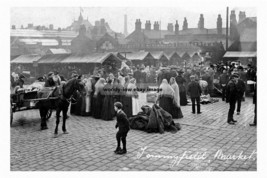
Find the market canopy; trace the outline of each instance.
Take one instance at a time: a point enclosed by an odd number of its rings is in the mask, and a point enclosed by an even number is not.
[[[257,57],[257,52],[243,51],[228,51],[228,53],[227,51],[223,57],[228,58],[226,57],[230,58],[232,57],[239,58],[246,57],[244,58],[248,57],[246,58],[253,57]]]
[[[159,60],[164,54],[164,52],[162,51],[153,51],[149,53],[156,59]]]
[[[59,63],[71,54],[50,54],[46,55],[42,56],[43,57],[39,59],[38,62],[40,64],[54,64]]]
[[[32,64],[34,62],[39,60],[42,56],[40,55],[21,55],[15,58],[11,61],[11,64]]]
[[[141,61],[145,59],[150,53],[149,52],[141,51],[140,52],[136,52],[130,53],[126,55],[126,58],[130,60],[140,60]]]
[[[113,54],[111,53],[93,53],[89,54],[72,54],[70,55],[60,62],[61,63],[97,63],[101,64],[106,61],[110,57],[118,61],[120,61],[120,59]]]

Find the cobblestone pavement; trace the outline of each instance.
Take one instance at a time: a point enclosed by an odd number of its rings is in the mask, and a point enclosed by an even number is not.
[[[168,132],[163,134],[155,133],[147,133],[142,131],[130,130],[127,139],[127,149],[128,153],[124,155],[117,155],[113,153],[116,146],[115,133],[116,135],[115,121],[105,121],[87,117],[71,116],[67,121],[67,128],[70,133],[65,135],[61,133],[61,128],[59,137],[53,139],[53,132],[55,125],[55,114],[54,112],[48,123],[49,130],[39,131],[40,121],[38,110],[32,110],[15,113],[13,125],[11,128],[11,171],[156,171],[246,171],[257,171],[257,165],[256,145],[257,131],[256,127],[251,127],[247,125],[253,121],[254,111],[254,106],[251,98],[246,98],[246,102],[242,102],[241,115],[235,115],[234,118],[238,121],[236,125],[227,125],[226,120],[229,105],[221,101],[213,104],[201,105],[202,115],[191,114],[191,106],[183,106],[182,110],[184,118],[174,120],[182,125],[182,129],[175,134]],[[223,157],[217,154],[221,152],[224,156],[239,156],[239,159],[222,159]],[[145,94],[141,94],[140,100],[140,104],[145,104]]]

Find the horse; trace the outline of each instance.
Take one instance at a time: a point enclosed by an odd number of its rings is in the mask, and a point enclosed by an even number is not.
[[[51,100],[39,101],[38,106],[41,117],[41,130],[49,129],[48,128],[46,122],[46,116],[48,112],[48,110],[52,108],[56,109],[56,127],[54,133],[56,136],[58,133],[58,127],[60,120],[60,116],[61,110],[63,113],[63,120],[62,129],[64,134],[67,134],[66,125],[67,113],[70,101],[73,94],[73,93],[77,91],[84,95],[85,93],[85,89],[84,84],[80,81],[82,80],[74,78],[67,81],[67,82],[62,85],[55,88],[50,97],[57,97],[57,99]]]

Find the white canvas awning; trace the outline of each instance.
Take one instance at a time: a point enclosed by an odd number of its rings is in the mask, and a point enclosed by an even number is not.
[[[253,52],[252,50],[252,52],[248,51],[229,51],[225,53],[224,57],[226,58],[229,57],[227,58],[234,57],[240,58],[245,57],[257,57],[257,52]]]

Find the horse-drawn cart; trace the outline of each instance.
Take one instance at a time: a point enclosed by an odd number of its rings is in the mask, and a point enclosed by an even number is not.
[[[13,119],[13,113],[15,112],[27,110],[32,109],[39,109],[38,104],[41,101],[51,101],[49,102],[53,104],[55,99],[58,99],[58,97],[51,97],[51,95],[55,88],[51,87],[44,87],[41,91],[37,90],[33,91],[25,89],[18,90],[13,94],[11,94],[11,116],[10,125],[12,125]],[[54,108],[55,107],[51,106],[46,115],[46,120],[47,120],[51,117],[52,113],[52,111]]]

